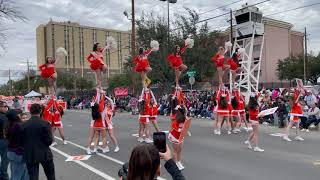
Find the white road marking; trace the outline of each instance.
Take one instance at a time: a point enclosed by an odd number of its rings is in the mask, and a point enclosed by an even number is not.
[[[282,137],[286,135],[283,133],[272,133],[274,134],[270,134],[270,136],[278,137]]]
[[[80,161],[74,161],[72,162],[76,163],[85,168],[100,176],[105,179],[110,180],[116,180],[116,179],[101,171],[87,164]],[[58,153],[66,158],[70,158],[71,156],[58,149],[54,147],[51,147],[52,150]]]
[[[121,161],[113,158],[109,156],[107,156],[101,153],[97,152],[96,154],[104,158],[112,161],[121,165],[125,164],[124,163],[124,162]],[[87,148],[77,144],[70,141],[68,141],[68,143],[77,147],[84,150],[87,150]],[[62,141],[62,139],[55,136],[55,138],[61,141]]]
[[[96,154],[108,160],[110,160],[118,164],[122,165],[125,163],[121,161],[106,155],[98,152]],[[70,141],[68,141],[68,144],[70,144],[75,146],[81,149],[86,150],[87,150],[87,148],[77,144]],[[156,178],[159,180],[167,180],[161,177]],[[61,141],[62,141],[62,139],[58,137],[55,136],[55,138]]]

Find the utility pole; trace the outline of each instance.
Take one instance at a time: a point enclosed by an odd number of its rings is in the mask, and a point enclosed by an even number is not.
[[[28,92],[30,92],[30,68],[29,61],[27,58],[27,76],[28,88]]]
[[[306,85],[307,84],[306,75],[306,68],[307,54],[307,31],[305,26],[305,30],[304,39],[305,42],[304,47],[305,45],[304,52],[304,84]]]
[[[230,41],[233,45],[233,20],[232,13],[232,9],[230,9],[230,37],[231,41]]]
[[[131,12],[132,18],[132,25],[131,40],[131,50],[132,52],[131,53],[133,59],[135,56],[135,48],[136,50],[135,45],[136,44],[135,37],[135,0],[132,0],[132,14]]]
[[[132,0],[132,9],[131,13],[132,17],[131,21],[132,23],[131,40],[131,59],[133,60],[135,57],[135,48],[136,50],[135,43],[136,45],[135,36],[135,0]],[[132,93],[135,94],[135,86],[136,82],[134,76],[132,76]]]
[[[167,37],[168,35],[167,39],[168,45],[167,47],[169,53],[170,41],[170,5],[168,4],[170,4],[169,0],[167,0],[167,18],[168,32]]]

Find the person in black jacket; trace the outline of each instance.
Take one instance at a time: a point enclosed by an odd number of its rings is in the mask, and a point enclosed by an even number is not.
[[[8,143],[6,139],[5,140],[4,129],[8,120],[6,116],[7,110],[8,112],[8,107],[5,101],[0,101],[0,155],[1,159],[0,170],[0,180],[7,180],[9,179],[7,171],[9,162],[7,158],[7,153]]]
[[[7,156],[10,162],[11,178],[11,180],[29,180],[28,172],[27,169],[26,164],[23,158],[24,151],[23,144],[23,136],[22,121],[19,117],[18,114],[18,110],[14,109],[13,110],[9,110],[6,115],[8,119],[8,122],[6,128],[6,137],[8,141],[8,151]]]
[[[23,124],[23,137],[24,137],[23,141],[25,153],[25,158],[29,174],[30,180],[39,180],[39,164],[41,164],[44,170],[46,176],[48,180],[55,180],[55,172],[52,152],[49,147],[52,143],[53,139],[52,138],[52,133],[51,128],[49,122],[42,120],[40,116],[42,108],[39,104],[32,104],[30,109],[31,117],[28,121]]]

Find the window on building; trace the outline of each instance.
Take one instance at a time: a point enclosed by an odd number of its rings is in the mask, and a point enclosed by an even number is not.
[[[258,14],[258,13],[251,12],[251,21],[261,23],[262,21],[262,14]]]
[[[250,17],[249,11],[248,13],[243,14],[236,16],[236,20],[237,24],[239,24],[244,23],[249,21]]]

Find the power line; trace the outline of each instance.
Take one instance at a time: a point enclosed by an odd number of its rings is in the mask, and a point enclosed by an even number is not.
[[[210,12],[217,10],[222,8],[227,7],[229,6],[240,2],[244,0],[238,0],[233,2],[232,2],[228,4],[218,7],[214,9],[209,10],[198,14],[198,15],[202,15],[207,13]]]
[[[289,9],[282,11],[281,11],[267,15],[265,16],[270,16],[278,14],[280,14],[296,10],[305,8],[317,5],[320,5],[320,1],[319,3],[316,3],[308,5],[298,7],[290,9]]]
[[[228,12],[226,13],[225,13],[215,16],[202,20],[198,21],[200,22],[194,23],[197,24],[208,21],[214,19],[227,15],[231,14]],[[248,6],[246,7],[250,7],[258,5],[264,3],[271,1],[272,0],[266,0],[259,2]],[[182,28],[180,27],[178,28],[176,28],[171,31],[174,31]]]

